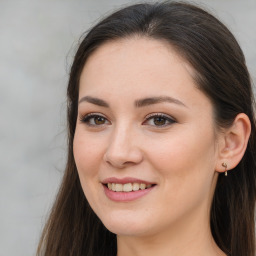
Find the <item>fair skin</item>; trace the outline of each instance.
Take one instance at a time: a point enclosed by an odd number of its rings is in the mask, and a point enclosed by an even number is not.
[[[215,127],[211,102],[196,86],[192,77],[195,71],[168,44],[157,40],[136,37],[105,43],[89,57],[82,72],[80,81],[78,115],[74,141],[74,156],[83,190],[91,207],[108,229],[117,235],[118,249],[118,256],[136,255],[189,256],[225,256],[215,243],[211,234],[209,221],[210,207],[219,172],[225,171],[221,164],[227,161],[229,169],[233,168],[240,160],[245,150],[249,131],[249,120],[244,114],[238,116],[234,127],[221,132]],[[104,181],[113,177],[119,179],[130,177],[154,184],[150,191],[142,197],[128,201],[115,201],[107,196]],[[144,100],[155,96],[158,100]]]

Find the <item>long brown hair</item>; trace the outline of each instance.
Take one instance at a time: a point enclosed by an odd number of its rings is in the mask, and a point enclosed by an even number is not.
[[[71,69],[67,92],[68,132],[68,157],[64,178],[47,223],[44,229],[38,249],[38,255],[57,256],[69,255],[104,256],[116,255],[116,236],[106,229],[90,207],[82,190],[75,165],[73,153],[73,141],[76,125],[78,102],[79,81],[81,72],[89,55],[107,41],[130,37],[137,35],[166,41],[172,45],[191,65],[196,72],[196,84],[210,99],[214,107],[216,124],[220,127],[228,127],[239,113],[245,113],[250,119],[252,128],[247,149],[242,160],[226,178],[220,173],[218,180],[212,204],[210,220],[212,233],[217,244],[227,255],[238,256],[255,256],[255,233],[254,216],[256,188],[256,150],[255,105],[250,78],[242,51],[231,32],[218,20],[207,12],[196,6],[187,3],[169,2],[147,3],[133,5],[122,9],[105,18],[90,30],[81,42],[74,59]]]

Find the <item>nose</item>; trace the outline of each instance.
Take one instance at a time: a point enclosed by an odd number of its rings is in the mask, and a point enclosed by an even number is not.
[[[140,141],[139,135],[135,133],[132,129],[128,129],[128,127],[124,128],[119,127],[121,128],[116,127],[113,131],[110,137],[107,149],[106,150],[104,156],[104,161],[108,163],[110,165],[116,168],[120,168],[121,169],[130,166],[138,164],[143,160],[143,155],[138,142]]]

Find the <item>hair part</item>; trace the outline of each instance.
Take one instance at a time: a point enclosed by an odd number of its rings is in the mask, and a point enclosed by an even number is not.
[[[168,2],[136,4],[122,9],[105,18],[90,30],[81,42],[74,59],[71,69],[67,92],[68,132],[68,157],[65,175],[50,216],[43,232],[37,255],[55,256],[60,255],[98,255],[107,256],[116,254],[116,236],[106,229],[90,207],[82,191],[73,155],[73,142],[76,125],[80,75],[88,57],[103,44],[107,42],[135,36],[141,36],[167,42],[192,66],[196,74],[194,78],[198,87],[211,101],[214,106],[216,127],[229,127],[239,113],[245,113],[251,121],[251,134],[246,151],[242,160],[227,178],[220,174],[217,183],[212,204],[210,220],[212,233],[217,244],[227,255],[238,256],[244,255],[255,256],[255,233],[254,216],[256,189],[256,152],[255,103],[250,78],[243,53],[236,40],[229,30],[218,20],[213,16],[199,7],[183,2]]]

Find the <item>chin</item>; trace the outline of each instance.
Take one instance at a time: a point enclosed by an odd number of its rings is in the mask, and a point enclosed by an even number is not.
[[[105,225],[108,230],[113,233],[120,236],[143,236],[144,234],[148,234],[149,231],[148,228],[138,226],[134,222],[133,225],[124,225],[124,223],[120,223],[120,226],[119,223],[115,223],[112,225]]]
[[[145,234],[148,234],[151,230],[152,232],[152,225],[149,226],[150,221],[144,218],[139,218],[134,216],[127,217],[129,216],[118,216],[118,218],[115,214],[115,216],[109,216],[109,218],[106,218],[106,216],[102,219],[101,219],[105,227],[111,232],[118,235],[127,236],[141,236]]]

